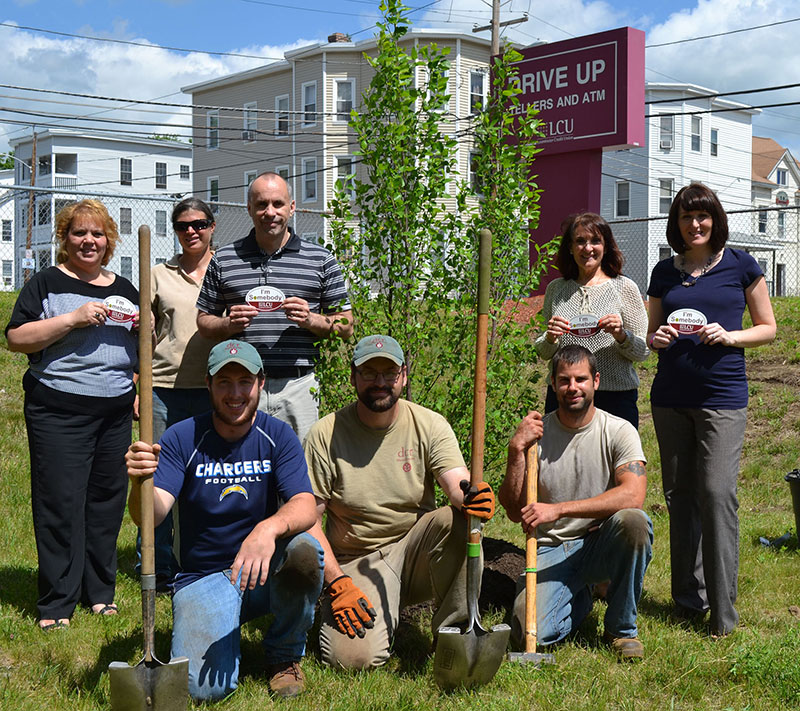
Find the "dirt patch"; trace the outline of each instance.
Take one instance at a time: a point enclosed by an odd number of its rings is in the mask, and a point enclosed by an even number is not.
[[[504,305],[504,310],[508,316],[515,308],[514,319],[517,323],[526,324],[541,310],[544,299],[543,295],[536,296],[528,297],[523,299],[518,303],[515,301],[507,301]]]
[[[800,364],[790,363],[783,361],[770,361],[752,360],[747,362],[747,377],[750,382],[760,382],[787,386],[795,388],[800,388]]]

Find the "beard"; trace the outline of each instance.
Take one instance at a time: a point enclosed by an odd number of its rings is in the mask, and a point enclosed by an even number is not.
[[[237,426],[242,424],[251,422],[256,412],[258,405],[258,399],[247,403],[244,409],[240,415],[236,416],[226,411],[221,400],[212,399],[212,403],[214,415],[220,422],[230,426]]]
[[[593,403],[593,396],[585,395],[578,401],[570,402],[565,399],[559,401],[559,405],[567,412],[575,414],[580,414],[585,412],[590,408]]]
[[[370,411],[378,413],[385,412],[391,409],[399,399],[399,393],[395,393],[391,388],[386,388],[370,387],[358,393],[358,398]]]

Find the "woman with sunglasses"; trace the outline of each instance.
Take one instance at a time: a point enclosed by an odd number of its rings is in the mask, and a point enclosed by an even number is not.
[[[151,273],[151,295],[156,337],[153,359],[153,434],[156,442],[168,427],[180,421],[209,410],[210,404],[205,377],[209,351],[214,344],[197,333],[195,304],[212,254],[211,242],[215,227],[214,214],[206,203],[196,197],[189,197],[178,203],[172,211],[172,224],[182,250],[165,263],[154,266]],[[156,529],[155,543],[157,586],[163,592],[177,571],[177,564],[172,553],[172,513]]]

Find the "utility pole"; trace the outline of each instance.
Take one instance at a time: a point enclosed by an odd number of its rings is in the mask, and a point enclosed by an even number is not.
[[[491,24],[482,26],[474,26],[472,32],[474,33],[491,30],[491,53],[493,57],[499,53],[500,28],[522,23],[528,22],[528,14],[524,12],[522,17],[502,22],[499,21],[500,5],[500,0],[492,0],[492,17]]]

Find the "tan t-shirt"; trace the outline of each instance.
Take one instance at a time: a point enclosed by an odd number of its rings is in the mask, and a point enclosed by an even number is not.
[[[207,371],[208,353],[215,343],[200,336],[196,326],[197,310],[195,306],[202,282],[197,282],[181,268],[176,254],[167,263],[155,265],[151,272],[151,298],[153,311],[156,321],[156,344],[153,355],[153,386],[168,388],[206,388],[205,376]]]
[[[344,563],[402,538],[422,514],[435,509],[434,481],[447,471],[464,465],[464,460],[451,427],[441,415],[408,401],[399,400],[398,417],[389,428],[382,430],[369,429],[358,419],[355,402],[325,417],[313,426],[303,444],[314,494],[327,502],[326,534],[337,558]]]
[[[614,472],[621,465],[635,461],[646,462],[637,430],[625,420],[598,409],[590,423],[579,429],[570,429],[561,424],[555,410],[544,417],[544,431],[540,445],[540,457],[538,499],[545,504],[586,499],[599,495],[615,486]],[[553,545],[583,537],[596,522],[594,519],[564,517],[552,523],[538,525],[537,540],[541,545]]]

